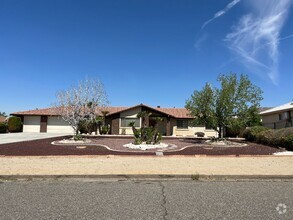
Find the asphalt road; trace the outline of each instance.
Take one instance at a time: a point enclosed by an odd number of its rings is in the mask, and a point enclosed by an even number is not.
[[[16,181],[0,181],[0,219],[123,219],[293,219],[293,181],[267,181],[221,182],[181,181],[170,180],[166,181],[129,181],[85,179],[48,179],[44,180]],[[276,209],[279,204],[280,215]]]

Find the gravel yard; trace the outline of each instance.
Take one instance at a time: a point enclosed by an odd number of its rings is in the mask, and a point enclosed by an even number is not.
[[[48,139],[36,140],[14,143],[6,144],[0,144],[0,155],[7,156],[32,156],[67,155],[155,155],[156,149],[147,150],[143,151],[130,149],[123,147],[124,144],[131,143],[134,139],[126,137],[91,137],[90,140],[92,140],[91,144],[67,145],[53,145],[50,143],[70,137],[69,136],[65,137],[49,138]],[[164,155],[168,156],[169,155],[270,155],[281,150],[267,146],[247,142],[247,146],[241,147],[213,146],[204,144],[199,140],[184,138],[163,138],[162,142],[165,143],[170,144],[170,148],[164,149]],[[175,144],[177,147],[173,148]]]

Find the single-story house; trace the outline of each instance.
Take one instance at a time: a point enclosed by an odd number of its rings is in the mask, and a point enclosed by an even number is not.
[[[4,123],[7,119],[7,117],[0,115],[0,123]]]
[[[101,115],[101,111],[107,111],[108,113],[105,118],[106,125],[110,125],[110,134],[116,135],[129,134],[133,134],[129,124],[131,121],[135,121],[135,126],[139,128],[142,123],[142,119],[137,117],[138,112],[147,111],[153,113],[146,119],[146,123],[151,126],[155,124],[155,117],[161,117],[165,120],[158,122],[158,128],[163,136],[194,136],[196,132],[204,132],[206,137],[217,137],[217,132],[204,126],[198,126],[196,127],[190,126],[190,121],[194,118],[189,115],[188,109],[182,108],[161,108],[160,106],[152,107],[142,104],[130,107],[106,107],[97,109],[97,115]],[[23,122],[23,132],[36,132],[59,133],[72,133],[73,131],[72,127],[58,115],[56,109],[52,108],[47,108],[43,109],[39,109],[19,112],[12,113],[12,115],[21,117]]]
[[[292,122],[293,110],[293,102],[290,102],[283,105],[272,108],[265,111],[260,112],[260,113],[262,120],[263,126],[274,129],[278,129],[287,127],[291,127],[293,126]]]

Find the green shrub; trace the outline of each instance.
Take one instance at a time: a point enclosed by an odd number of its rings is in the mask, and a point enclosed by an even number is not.
[[[254,138],[257,143],[266,144],[271,145],[271,144],[274,140],[274,130],[269,129],[269,130],[262,131],[256,134]]]
[[[140,138],[136,138],[135,136],[134,141],[135,146],[136,145],[140,145],[142,142]]]
[[[77,128],[81,135],[82,134],[87,134],[88,132],[87,126],[86,125],[86,121],[82,120],[84,121],[80,121],[78,125],[78,128]]]
[[[102,126],[101,127],[101,134],[108,134],[110,130],[110,126],[108,125],[104,125]]]
[[[198,137],[204,137],[205,135],[205,133],[203,132],[197,132],[194,134]]]
[[[282,147],[284,147],[288,150],[293,151],[293,134],[291,134],[287,136],[283,138],[282,138],[280,143]]]
[[[229,127],[227,127],[225,133],[225,137],[236,137],[240,136],[241,132],[245,129],[239,125],[241,124],[234,123]]]
[[[83,139],[82,135],[80,134],[76,134],[78,135],[74,135],[74,137],[73,137],[75,141],[79,141]]]
[[[7,124],[2,122],[0,122],[0,133],[6,133],[7,131]]]
[[[8,122],[8,131],[11,132],[21,132],[22,130],[22,125],[21,118],[13,116],[11,117],[9,117]]]
[[[147,127],[143,129],[142,130],[142,137],[145,137],[144,140],[146,143],[147,144],[152,144],[153,139],[155,134],[155,129],[152,127]]]
[[[133,131],[135,139],[136,138],[140,138],[141,134],[141,130],[139,129],[137,129]]]
[[[253,126],[255,127],[247,128],[245,129],[243,133],[243,137],[247,140],[250,141],[257,141],[257,134],[258,136],[261,132],[269,130],[270,129],[262,126]]]
[[[160,142],[162,139],[162,135],[159,131],[156,139],[155,142],[159,144],[160,144]]]
[[[191,179],[194,180],[199,180],[200,179],[200,175],[197,173],[192,175],[191,174]]]
[[[289,128],[276,129],[275,132],[275,136],[278,137],[285,137],[291,134],[293,134],[293,127],[289,127]]]
[[[291,127],[292,128],[275,129],[277,130],[271,129],[269,129],[258,133],[254,136],[253,137],[255,142],[275,147],[282,147],[287,149],[288,150],[293,150],[293,128]]]
[[[78,131],[82,134],[91,134],[92,132],[96,132],[97,130],[97,125],[95,121],[85,120],[83,120],[79,122],[78,127]]]
[[[150,127],[144,127],[140,129],[137,129],[133,130],[134,134],[134,144],[138,144],[136,145],[143,143],[143,142],[147,144],[156,144],[160,143],[161,139],[162,139],[162,135],[156,128]]]

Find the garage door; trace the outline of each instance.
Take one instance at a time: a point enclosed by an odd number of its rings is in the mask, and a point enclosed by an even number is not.
[[[73,128],[66,122],[60,118],[55,116],[48,116],[47,133],[73,133]]]
[[[23,132],[40,132],[40,116],[24,116]]]

